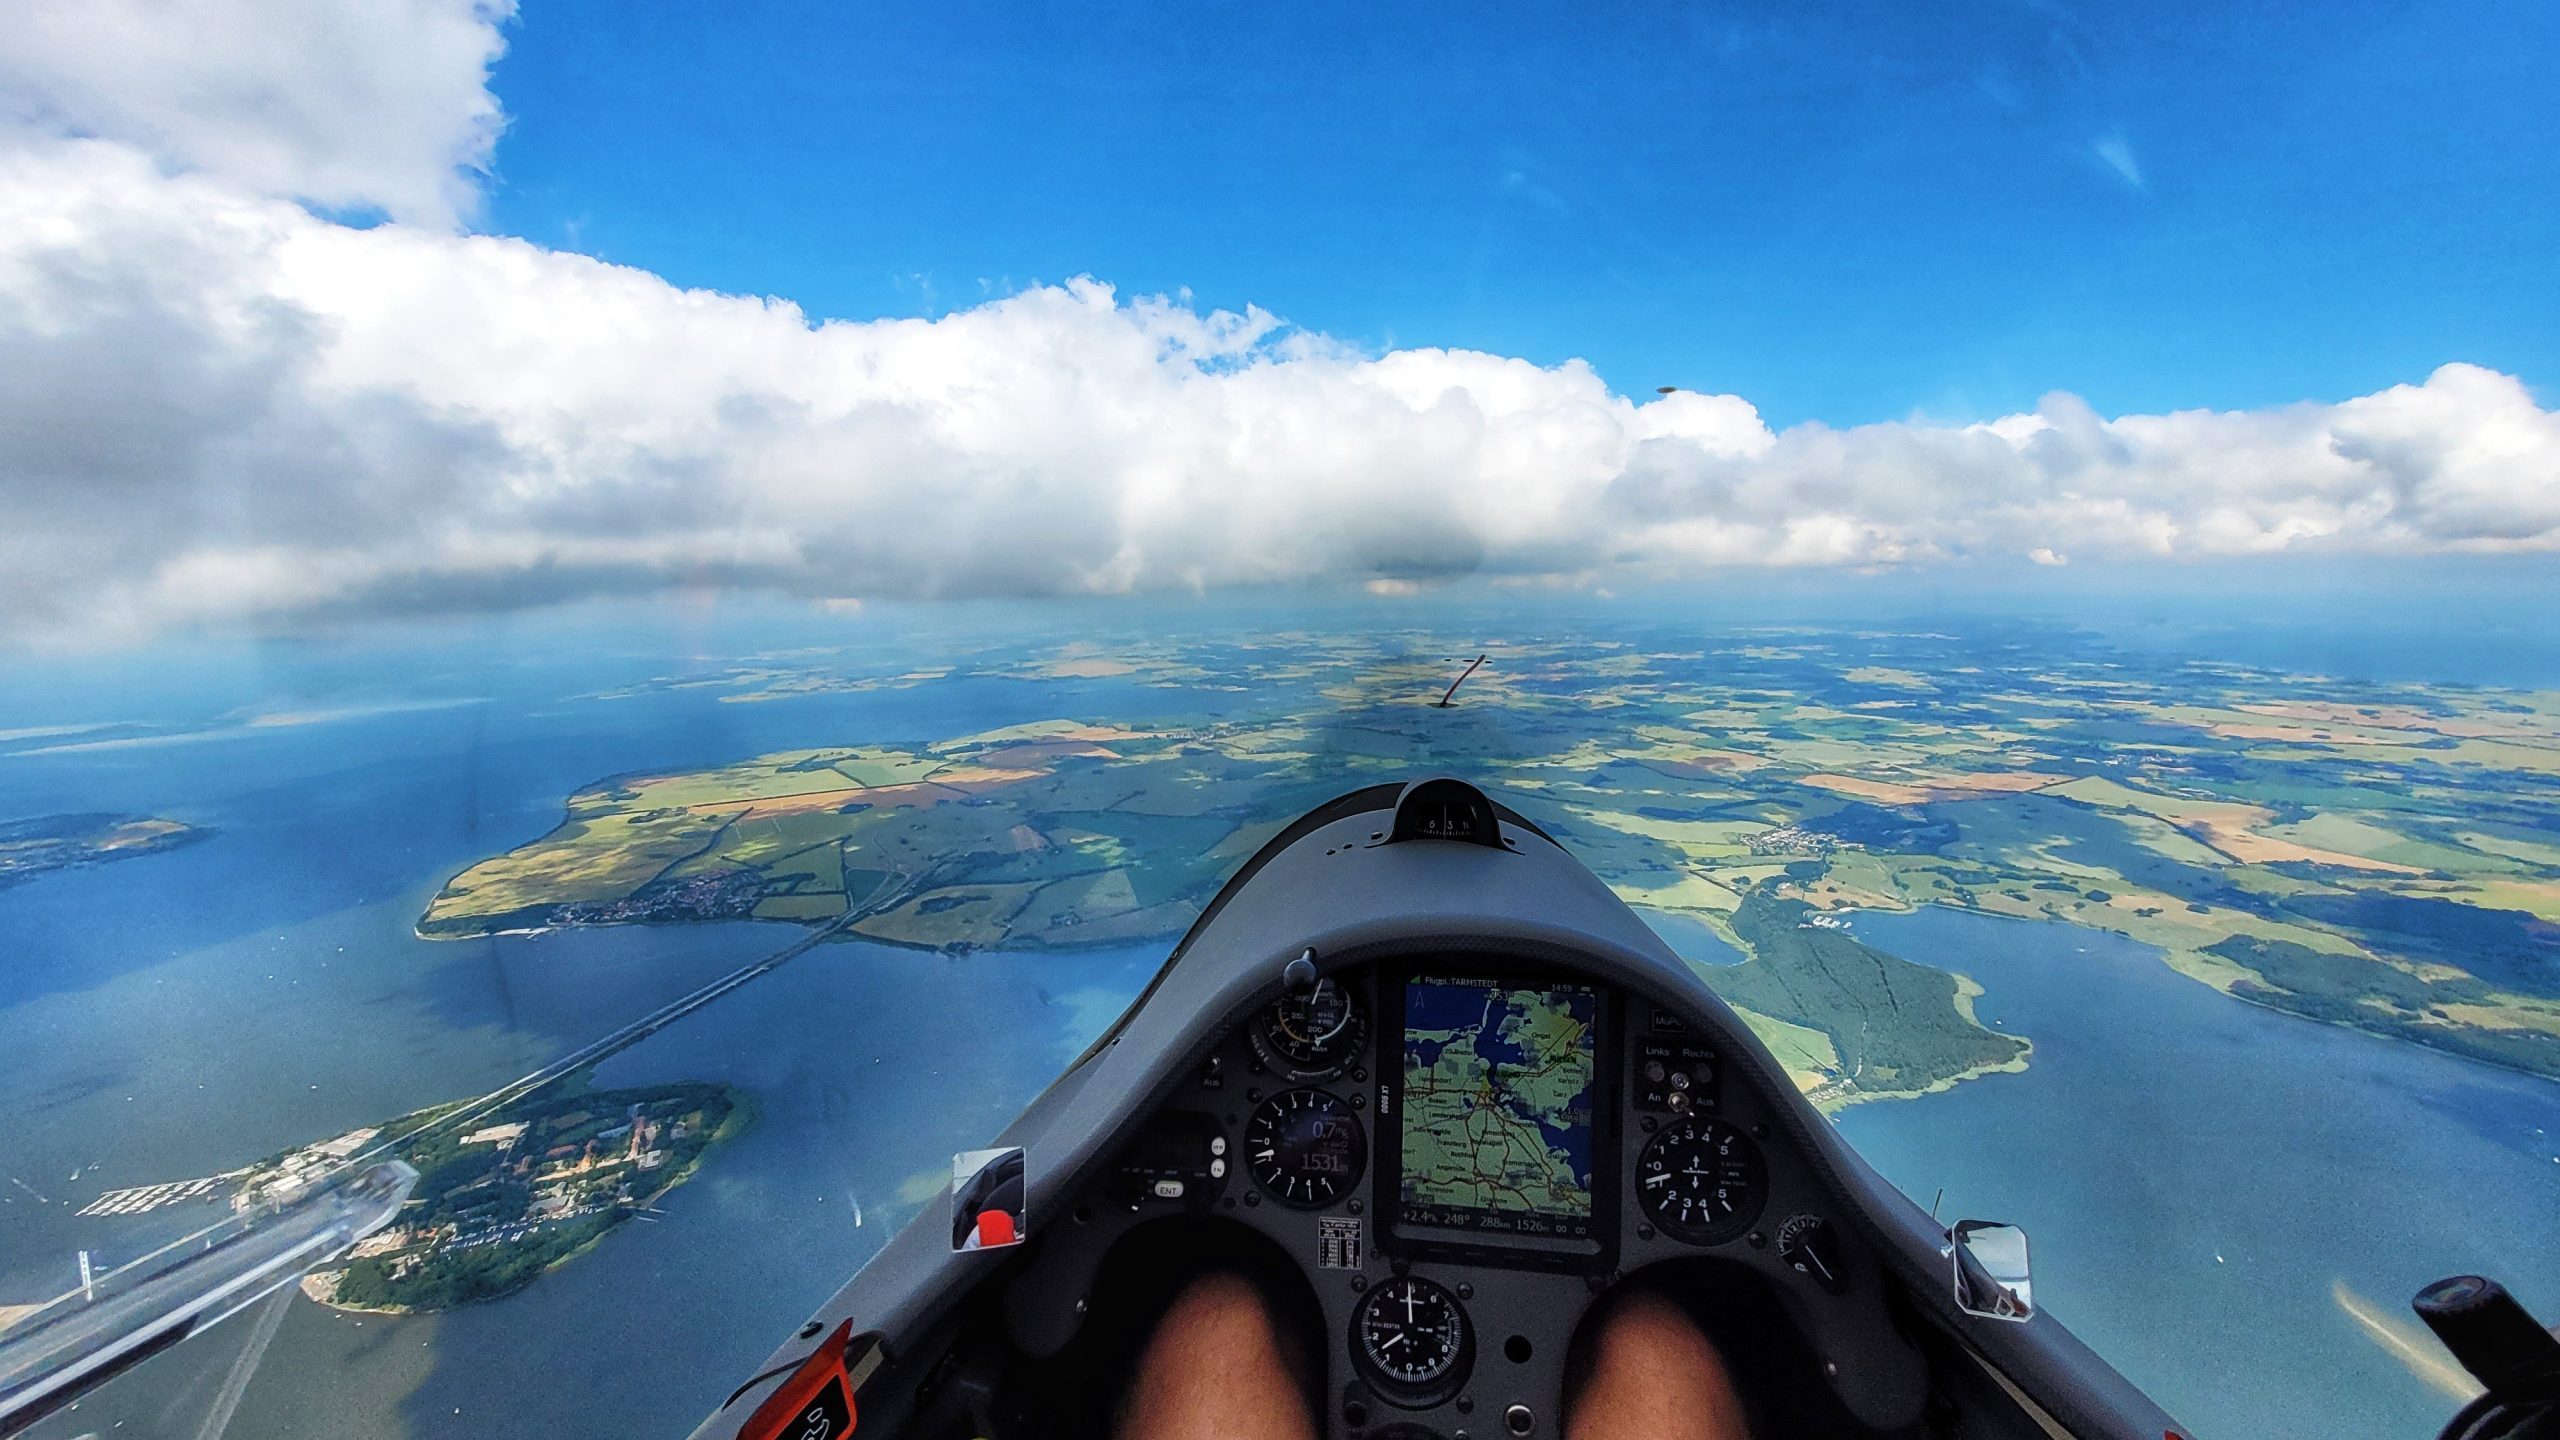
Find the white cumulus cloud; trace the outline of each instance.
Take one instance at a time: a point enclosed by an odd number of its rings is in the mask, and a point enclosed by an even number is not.
[[[1986,424],[1769,425],[1745,397],[1678,392],[1637,403],[1586,367],[1427,347],[1365,354],[1262,313],[1124,296],[1090,278],[1033,288],[935,319],[815,323],[787,301],[684,290],[648,273],[452,227],[501,122],[485,83],[504,6],[431,0],[343,8],[284,0],[102,0],[83,8],[39,0],[31,25],[1,30],[0,269],[0,639],[64,642],[327,615],[505,606],[697,585],[757,586],[841,608],[884,597],[1118,592],[1317,580],[1400,594],[1457,574],[1596,584],[1747,566],[1841,566],[2560,548],[2560,421],[2514,377],[2466,365],[2341,403],[2106,417],[2067,393]],[[416,223],[341,225],[305,207],[370,206]]]
[[[130,142],[171,163],[217,175],[261,193],[293,196],[330,209],[380,211],[398,219],[448,227],[471,212],[501,127],[501,108],[487,87],[488,70],[504,49],[498,26],[514,11],[513,0],[14,0],[0,26],[0,123]]]

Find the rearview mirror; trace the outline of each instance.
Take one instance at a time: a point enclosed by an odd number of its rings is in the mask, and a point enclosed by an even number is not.
[[[1021,1244],[1027,1237],[1025,1153],[1019,1146],[961,1152],[954,1156],[952,1249],[956,1251],[1000,1248]]]
[[[1949,1232],[1955,1300],[1962,1311],[1979,1317],[2023,1323],[2034,1315],[2027,1234],[2022,1228],[1998,1222],[1961,1220]]]

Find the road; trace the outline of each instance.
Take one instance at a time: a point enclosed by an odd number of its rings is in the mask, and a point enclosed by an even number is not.
[[[584,1066],[593,1065],[787,963],[856,922],[906,901],[926,882],[900,873],[891,875],[864,901],[772,954],[734,970],[568,1054],[402,1134],[382,1139],[345,1161],[341,1169],[352,1169],[396,1154],[400,1146],[424,1132],[477,1119]],[[242,1172],[218,1176],[110,1191],[79,1212],[83,1215],[135,1215],[186,1199],[216,1199],[214,1187]]]
[[[584,1066],[593,1065],[708,1004],[780,967],[860,920],[906,900],[919,885],[901,874],[891,876],[865,901],[771,955],[722,976],[624,1026],[536,1070],[402,1135],[381,1140],[348,1162],[353,1167],[396,1154],[400,1145],[430,1129],[471,1122]]]

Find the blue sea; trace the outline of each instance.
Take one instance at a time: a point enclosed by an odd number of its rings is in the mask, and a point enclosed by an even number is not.
[[[1215,685],[1140,694],[1125,681],[968,680],[750,704],[648,679],[711,677],[802,646],[844,647],[882,673],[928,666],[960,644],[1054,644],[1094,621],[1075,608],[906,610],[827,620],[715,607],[371,630],[0,666],[0,773],[0,818],[97,811],[167,815],[210,830],[199,844],[0,890],[0,1305],[42,1299],[73,1284],[76,1252],[132,1256],[203,1218],[81,1219],[71,1212],[106,1188],[199,1176],[428,1104],[486,1091],[793,937],[791,927],[746,923],[420,941],[410,927],[447,876],[552,828],[567,793],[608,773],[701,766],[789,746],[928,739],[1064,714],[1236,712],[1318,704],[1314,689],[1242,695]],[[2340,1311],[2333,1284],[2399,1312],[2415,1285],[2455,1269],[2485,1269],[2560,1315],[2560,1086],[2250,1008],[2173,974],[2137,946],[2091,933],[1932,913],[1856,921],[1870,943],[1980,980],[1985,1018],[2036,1041],[2030,1070],[1844,1115],[1841,1130],[1921,1203],[2026,1224],[2035,1241],[2039,1296],[2206,1436],[2428,1434],[2451,1409]],[[954,1151],[984,1142],[1138,991],[1164,947],[948,957],[862,944],[824,945],[609,1061],[598,1081],[725,1080],[751,1095],[759,1121],[663,1206],[516,1297],[435,1317],[346,1316],[293,1300],[231,1429],[252,1436],[682,1434],[909,1215]],[[251,1327],[235,1324],[130,1376],[40,1433],[193,1434]],[[1364,623],[1361,611],[1313,604],[1282,614],[1217,607],[1109,615],[1248,638],[1268,626]],[[2374,660],[2383,677],[2442,679],[2451,659],[2413,635]],[[2490,682],[2551,684],[2551,655],[2506,649]],[[2128,623],[2122,644],[2170,643],[2157,616]],[[1728,963],[1703,930],[1675,930],[1683,952]],[[1606,626],[1618,612],[1594,604],[1551,625]]]

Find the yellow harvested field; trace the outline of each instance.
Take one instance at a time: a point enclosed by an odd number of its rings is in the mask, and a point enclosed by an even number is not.
[[[1769,1050],[1801,1092],[1808,1093],[1837,1076],[1840,1061],[1833,1040],[1822,1031],[1787,1022],[1737,1005],[1734,1012]]]
[[[819,894],[770,896],[757,903],[753,912],[755,918],[806,922],[831,919],[843,913],[846,901],[842,894],[820,893]]]
[[[2235,936],[2290,943],[2326,953],[2370,959],[2354,941],[2326,930],[2265,919],[2234,908],[2211,906],[2200,912],[2189,910],[2184,903],[2154,892],[2115,893],[2105,902],[2079,901],[2061,908],[2061,917],[2089,927],[2113,931],[2172,952],[2199,952]],[[2220,965],[2241,973],[2227,962],[2216,961]]]
[[[2181,829],[2234,860],[2247,864],[2305,863],[2391,874],[2422,875],[2428,872],[2409,866],[2307,845],[2256,830],[2272,818],[2271,812],[2256,806],[2230,803],[2193,811],[2179,823]]]
[[[1114,726],[1100,726],[1063,718],[1023,723],[939,741],[927,747],[932,753],[943,754],[1007,744],[1069,740],[1103,744],[1149,738],[1150,732]]]
[[[1733,891],[1700,875],[1688,874],[1669,884],[1656,887],[1616,886],[1620,898],[1631,904],[1671,911],[1702,911],[1728,915],[1740,907],[1741,897]]]
[[[1008,784],[1042,776],[1042,771],[957,768],[937,773],[934,779],[900,785],[814,789],[795,793],[699,803],[686,807],[696,814],[750,814],[768,816],[826,811],[858,801],[878,806],[920,808],[960,799]]]
[[[2515,911],[2531,914],[2542,920],[2560,922],[2560,880],[2485,878],[2450,885],[2418,887],[2423,892],[2482,909]]]
[[[1650,754],[1633,757],[1638,763],[1667,775],[1688,779],[1714,779],[1725,774],[1747,774],[1772,763],[1764,757],[1733,749],[1702,747],[1690,747],[1672,755]]]
[[[1748,839],[1770,828],[1765,822],[1720,820],[1696,821],[1657,819],[1630,812],[1568,806],[1569,812],[1593,824],[1662,841],[1693,854],[1726,855],[1744,853]]]
[[[2102,777],[2082,777],[2051,788],[2047,793],[2078,801],[2101,809],[2134,811],[2172,821],[2184,820],[2192,815],[2226,808],[2228,802],[2170,796],[2133,788]]]
[[[2401,745],[2408,743],[2406,735],[2383,734],[2325,726],[2294,726],[2278,724],[2224,723],[2205,726],[2206,732],[2221,738],[2258,740],[2339,746]]]
[[[1892,805],[1910,805],[1978,799],[1990,796],[2033,792],[2062,784],[2068,777],[2030,772],[1993,772],[1954,776],[1916,776],[1907,781],[1883,781],[1825,772],[1808,775],[1799,783],[1846,795]]]
[[[703,802],[685,807],[693,813],[703,815],[734,814],[742,815],[777,816],[818,812],[839,808],[859,797],[907,787],[836,787],[726,801]]]
[[[2468,1004],[2450,1004],[2436,1007],[2446,1018],[2458,1024],[2483,1028],[2531,1031],[2560,1035],[2560,1006],[2522,1002],[2509,1006]]]
[[[1007,922],[1041,886],[1036,881],[957,885],[927,892],[892,910],[857,921],[852,928],[861,934],[898,943],[937,945],[959,942],[985,947],[1003,940]]]
[[[2386,874],[2424,875],[2424,869],[2304,843],[2262,831],[2274,815],[2263,807],[2235,802],[2170,797],[2133,789],[2109,780],[2091,777],[2052,787],[2051,793],[2109,810],[2131,810],[2173,823],[2181,833],[2242,864],[2307,863]]]
[[[1111,870],[1094,874],[1071,876],[1041,887],[1009,920],[1007,929],[1017,937],[1039,937],[1137,909],[1137,901],[1133,885],[1125,871]]]
[[[678,810],[668,818],[641,818],[616,813],[578,817],[536,843],[478,863],[454,878],[431,902],[424,919],[433,923],[464,915],[502,914],[536,905],[619,897],[630,893],[669,866],[700,848],[711,824]]]
[[[1061,739],[1046,741],[1032,741],[994,747],[982,752],[978,758],[985,764],[1001,768],[1017,768],[1027,765],[1039,765],[1065,758],[1095,758],[1113,760],[1122,758],[1117,752],[1102,746],[1079,740]]]
[[[2498,855],[2521,861],[2543,868],[2560,869],[2560,847],[2512,837],[2467,831],[2457,833],[2456,838],[2465,845],[2488,854]]]
[[[2325,702],[2242,702],[2231,707],[2237,711],[2280,719],[2391,730],[2428,732],[2456,738],[2527,738],[2553,735],[2549,726],[2536,727],[2528,717],[2510,715],[2492,719],[2470,716],[2450,717],[2433,715],[2407,706],[2363,706]]]

